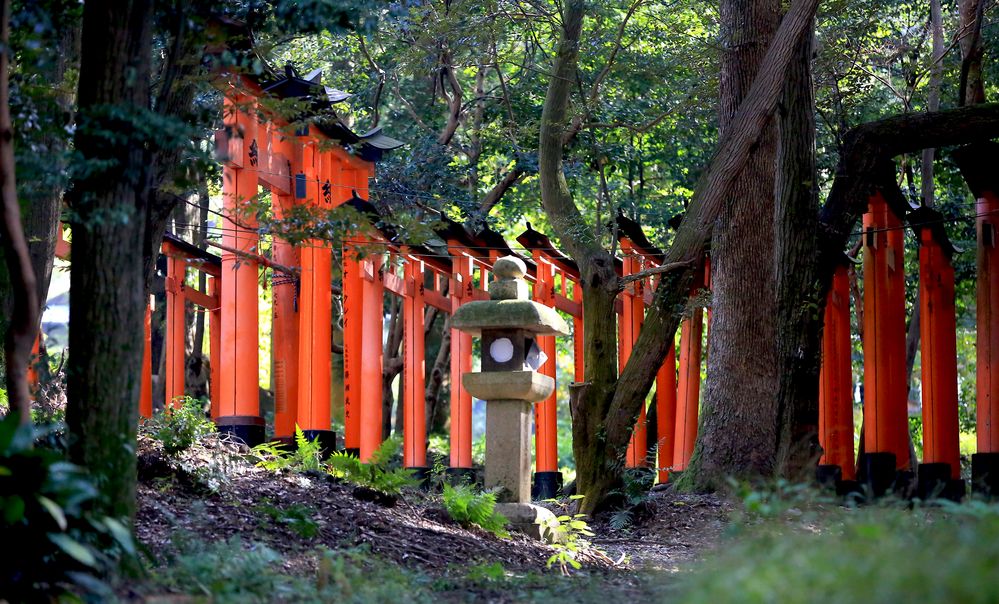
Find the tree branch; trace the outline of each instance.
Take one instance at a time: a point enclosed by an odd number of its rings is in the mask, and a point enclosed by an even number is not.
[[[682,268],[690,267],[692,263],[691,259],[667,264],[647,269],[621,277],[619,281],[622,291],[627,284],[642,280],[648,277],[670,272]]]
[[[0,237],[13,289],[13,308],[5,344],[6,385],[10,411],[18,417],[21,424],[31,423],[31,398],[27,375],[31,352],[38,329],[38,297],[35,277],[22,225],[16,187],[12,124],[10,113],[9,72],[10,63],[9,24],[11,9],[10,0],[3,0],[0,4],[0,110],[0,196],[2,200],[2,216],[0,220]]]

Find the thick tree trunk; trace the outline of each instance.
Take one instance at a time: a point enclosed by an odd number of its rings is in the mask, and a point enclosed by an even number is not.
[[[801,480],[811,475],[819,455],[818,428],[818,403],[820,356],[802,356],[801,351],[821,339],[821,324],[811,320],[812,315],[821,316],[822,309],[801,303],[809,292],[820,288],[811,260],[818,245],[818,213],[819,207],[815,153],[814,95],[811,74],[812,36],[806,36],[802,41],[798,56],[789,70],[778,115],[779,148],[778,155],[777,205],[775,215],[775,265],[777,288],[777,372],[780,377],[777,393],[777,463],[778,473]]]
[[[28,246],[22,226],[16,186],[12,125],[10,111],[9,76],[10,54],[8,49],[11,5],[9,0],[0,2],[0,44],[4,48],[0,54],[0,203],[0,243],[12,287],[13,299],[11,318],[5,338],[4,353],[7,393],[10,411],[22,423],[29,423],[31,402],[27,373],[33,343],[37,333],[39,309],[35,275],[31,263]]]
[[[583,14],[583,2],[568,2],[563,11],[563,30],[545,102],[539,138],[539,174],[544,208],[564,247],[584,269],[582,283],[584,297],[585,349],[587,372],[585,383],[573,391],[574,438],[589,445],[575,444],[578,490],[586,496],[581,507],[585,512],[595,508],[618,477],[618,471],[639,410],[668,351],[685,305],[690,281],[705,248],[710,232],[733,182],[738,178],[776,107],[786,69],[803,34],[807,31],[819,1],[799,0],[792,4],[747,96],[707,170],[703,174],[687,212],[666,255],[665,265],[673,269],[663,275],[628,363],[615,384],[613,376],[616,365],[616,340],[613,326],[612,299],[622,286],[592,229],[585,223],[571,197],[562,168],[562,137],[566,124],[566,110],[572,86]],[[600,430],[591,428],[603,420],[603,439]]]
[[[986,4],[986,0],[959,0],[959,19],[960,45],[962,58],[958,101],[959,105],[973,105],[986,102],[983,74],[984,47],[982,43],[982,35],[984,15]]]
[[[711,282],[713,315],[709,339],[708,372],[695,454],[687,471],[691,484],[701,489],[719,486],[730,476],[766,476],[774,470],[777,421],[776,306],[774,264],[773,260],[776,157],[776,130],[773,121],[767,122],[741,173],[731,189],[713,231],[711,248],[712,268]],[[722,34],[724,42],[721,77],[720,134],[725,136],[757,73],[779,22],[780,4],[777,0],[723,0],[721,6]]]
[[[70,350],[77,351],[69,356],[67,422],[70,430],[70,459],[89,468],[101,491],[100,511],[119,517],[133,517],[135,508],[135,436],[143,345],[144,302],[143,241],[147,210],[142,198],[149,187],[149,158],[141,143],[125,144],[105,133],[140,133],[140,121],[149,105],[152,3],[147,1],[113,2],[95,0],[85,3],[75,148],[83,162],[76,173],[68,202],[73,210],[74,264],[71,275]]]

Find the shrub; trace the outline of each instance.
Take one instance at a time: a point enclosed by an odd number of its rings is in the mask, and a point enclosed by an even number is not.
[[[128,529],[117,520],[90,512],[89,505],[99,494],[81,468],[64,461],[61,454],[50,449],[33,446],[33,428],[29,425],[19,426],[13,417],[0,420],[0,535],[4,536],[0,552],[0,594],[12,602],[38,599],[38,593],[46,593],[55,598],[75,592],[83,592],[99,597],[109,597],[112,591],[101,579],[115,567],[122,555],[135,555],[135,547]]]
[[[401,448],[401,440],[396,435],[383,442],[366,463],[344,452],[338,452],[331,455],[328,461],[330,474],[354,484],[372,489],[390,495],[399,495],[404,489],[417,487],[420,481],[415,478],[411,469],[395,467],[393,461]]]
[[[481,492],[466,484],[455,486],[444,484],[443,495],[443,505],[451,518],[463,525],[476,525],[502,538],[508,537],[508,533],[505,528],[507,520],[504,516],[495,510],[496,502],[496,495],[491,492]]]
[[[187,450],[202,438],[216,431],[215,425],[206,415],[204,411],[204,403],[198,399],[183,396],[178,407],[169,407],[162,412],[145,421],[144,428],[151,436],[162,443],[165,452],[169,455],[175,456]]]

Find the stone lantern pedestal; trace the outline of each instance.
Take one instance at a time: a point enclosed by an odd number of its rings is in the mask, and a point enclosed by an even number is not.
[[[553,515],[543,508],[530,505],[530,460],[532,404],[546,399],[555,389],[555,380],[536,371],[544,361],[535,340],[538,335],[566,335],[569,327],[554,309],[529,300],[527,284],[523,280],[527,268],[519,258],[509,256],[495,261],[493,272],[496,278],[490,285],[490,300],[471,302],[460,307],[452,317],[452,327],[482,338],[482,372],[464,373],[462,383],[469,394],[486,401],[485,487],[498,489],[499,511],[508,517],[516,529],[539,535],[538,521],[553,520]]]

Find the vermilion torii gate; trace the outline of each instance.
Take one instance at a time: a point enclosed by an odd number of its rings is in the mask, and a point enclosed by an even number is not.
[[[167,241],[167,400],[183,395],[183,315],[186,300],[211,311],[212,372],[211,381],[212,415],[220,429],[253,444],[263,441],[265,425],[259,411],[257,309],[259,267],[275,268],[273,315],[275,412],[274,436],[289,439],[296,425],[331,451],[337,445],[331,427],[332,250],[318,238],[294,246],[275,236],[270,260],[259,254],[254,213],[259,186],[269,190],[275,217],[287,217],[298,204],[326,210],[348,202],[365,214],[374,212],[365,199],[374,159],[400,143],[377,132],[358,137],[336,119],[289,122],[268,110],[270,98],[306,100],[313,109],[343,100],[347,95],[321,86],[318,72],[301,78],[290,66],[282,77],[266,82],[237,78],[225,90],[225,127],[216,137],[223,168],[224,211],[229,223],[223,229],[221,266],[206,265],[211,278],[207,294],[183,286],[187,265],[198,256],[179,241]],[[426,467],[426,431],[422,316],[426,305],[450,314],[466,301],[486,298],[491,266],[498,257],[515,253],[498,234],[487,232],[475,238],[454,222],[441,234],[447,245],[444,262],[439,251],[392,244],[390,234],[346,237],[343,252],[344,398],[345,448],[366,460],[381,443],[381,426],[383,297],[386,291],[403,298],[406,330],[403,390],[405,464],[413,468]],[[583,380],[581,296],[578,269],[542,235],[530,229],[519,239],[528,251],[533,297],[570,314],[576,327],[574,380]],[[696,342],[687,347],[695,353],[680,356],[695,369],[681,371],[680,411],[676,411],[675,365],[663,365],[659,399],[668,405],[659,419],[660,449],[689,456],[696,430],[700,339],[698,323]],[[467,334],[451,333],[451,472],[459,475],[471,471],[471,398],[461,386],[460,375],[472,368],[472,345]],[[557,401],[554,396],[536,406],[537,492],[542,496],[554,496],[560,477],[557,452]],[[637,283],[619,306],[624,358],[638,333],[653,280]],[[656,265],[662,258],[635,225],[620,241],[626,258],[618,268],[628,274]],[[546,359],[539,371],[555,377],[557,356],[552,337],[537,342]],[[645,464],[644,413],[637,426],[631,465]],[[402,262],[401,275],[394,271],[386,255]],[[152,408],[149,395],[142,397],[144,414]],[[685,377],[694,376],[695,386],[685,385]],[[661,454],[660,466],[672,455]]]

